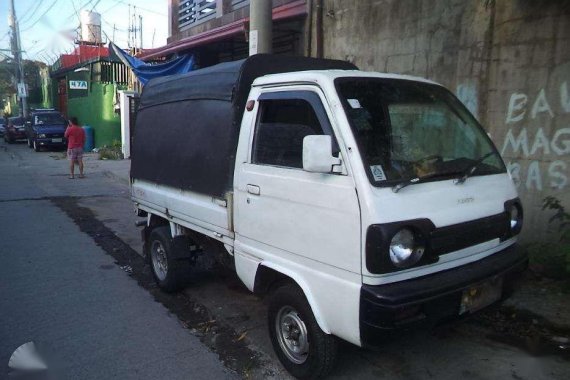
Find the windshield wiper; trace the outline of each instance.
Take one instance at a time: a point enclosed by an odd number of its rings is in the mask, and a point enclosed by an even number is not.
[[[398,183],[392,187],[392,191],[395,193],[399,192],[402,189],[407,186],[419,183],[424,182],[429,179],[440,177],[447,177],[458,173],[442,172],[440,173],[433,173],[423,176],[418,176]]]
[[[464,183],[476,170],[482,162],[483,162],[489,157],[496,154],[496,153],[497,152],[493,151],[484,155],[478,159],[472,164],[466,168],[460,177],[456,179],[454,183],[457,185],[460,184]]]

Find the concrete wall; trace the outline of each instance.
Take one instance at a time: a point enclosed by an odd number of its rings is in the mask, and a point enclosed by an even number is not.
[[[550,194],[559,197],[568,210],[570,207],[570,1],[558,0],[362,0],[350,2],[341,0],[324,0],[323,14],[323,49],[325,57],[347,59],[358,65],[361,69],[417,75],[437,81],[452,89],[477,117],[489,132],[508,164],[526,208],[526,239],[545,238],[549,232],[548,221],[549,215],[541,210],[542,199]],[[313,15],[311,55],[316,53],[316,29]]]

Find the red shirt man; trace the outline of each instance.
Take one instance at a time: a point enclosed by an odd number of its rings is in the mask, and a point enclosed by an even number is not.
[[[69,127],[65,130],[65,137],[68,142],[68,150],[70,149],[81,148],[81,152],[83,152],[83,147],[85,143],[85,133],[83,129],[73,122],[77,122],[76,118],[71,118]]]
[[[79,165],[80,174],[79,178],[84,178],[83,169],[83,163],[82,159],[83,155],[83,148],[85,141],[85,133],[83,128],[79,127],[78,124],[77,118],[73,117],[70,120],[70,124],[65,132],[65,137],[68,142],[68,158],[70,161],[70,174],[69,178],[72,179],[74,178],[74,172],[75,162]]]

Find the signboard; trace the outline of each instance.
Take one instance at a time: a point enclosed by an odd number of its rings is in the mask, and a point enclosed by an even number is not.
[[[87,81],[75,80],[70,80],[69,83],[69,89],[72,90],[87,90],[88,88]]]
[[[21,82],[17,84],[18,96],[18,97],[23,98],[23,97],[27,97],[27,89],[25,83],[21,83]]]
[[[249,56],[257,54],[258,50],[258,30],[251,30],[249,36]]]

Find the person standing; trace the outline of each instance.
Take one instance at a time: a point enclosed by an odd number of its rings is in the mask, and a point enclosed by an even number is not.
[[[65,132],[65,138],[67,139],[68,145],[67,155],[70,162],[70,179],[74,179],[74,168],[76,163],[79,167],[79,172],[80,170],[79,178],[84,178],[84,165],[82,160],[83,156],[83,147],[85,143],[85,131],[78,125],[78,121],[76,117],[70,117],[69,125]]]

